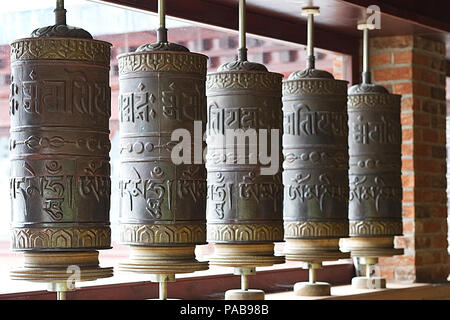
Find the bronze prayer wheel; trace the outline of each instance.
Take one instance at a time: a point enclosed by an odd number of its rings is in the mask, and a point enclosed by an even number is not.
[[[93,39],[87,31],[65,25],[65,9],[56,8],[56,25],[35,30],[30,37],[14,41],[11,45],[10,142],[11,176],[10,182],[12,206],[12,250],[25,252],[25,268],[12,271],[13,278],[43,281],[68,278],[65,268],[72,261],[78,261],[81,268],[81,279],[90,279],[112,276],[112,268],[98,268],[98,250],[110,248],[110,224],[109,220],[110,198],[109,128],[110,106],[109,65],[111,44]],[[46,259],[59,262],[49,263]]]
[[[258,154],[250,152],[258,140],[246,139],[226,140],[234,134],[243,136],[253,131],[256,136],[262,129],[267,130],[267,141],[269,145],[272,138],[271,128],[280,131],[281,127],[281,87],[282,75],[268,71],[263,65],[246,61],[236,61],[221,66],[216,73],[210,73],[207,77],[207,101],[208,109],[207,140],[208,150],[206,163],[208,174],[207,223],[207,241],[215,244],[215,253],[210,262],[217,265],[239,267],[252,267],[270,265],[283,262],[283,258],[274,256],[274,242],[283,241],[282,208],[282,191],[280,166],[271,174],[262,174],[262,165],[256,158]],[[279,138],[276,150],[270,150],[279,156]],[[267,142],[259,140],[258,147]],[[239,150],[245,150],[244,154],[239,153]]]
[[[364,83],[350,88],[348,98],[350,167],[349,172],[350,193],[349,200],[349,219],[350,227],[349,234],[350,238],[344,239],[343,246],[354,257],[362,258],[361,262],[366,265],[366,277],[355,277],[352,281],[353,286],[360,288],[385,288],[385,279],[380,277],[371,277],[371,266],[378,262],[378,257],[402,254],[404,249],[394,249],[394,236],[402,235],[402,202],[401,167],[401,152],[400,95],[390,94],[384,87],[368,83]]]
[[[187,273],[208,268],[206,263],[195,261],[194,246],[206,243],[206,221],[205,217],[206,197],[206,173],[201,149],[200,161],[194,159],[196,150],[193,145],[189,163],[175,164],[171,157],[172,150],[178,142],[172,141],[171,134],[178,129],[185,129],[192,139],[198,138],[201,147],[206,117],[205,80],[207,56],[190,52],[187,48],[173,43],[160,42],[139,47],[135,52],[119,55],[119,81],[120,89],[119,104],[120,138],[120,208],[121,242],[132,247],[130,261],[121,264],[121,268],[126,271],[143,272],[153,274],[166,274]]]
[[[348,236],[348,149],[347,138],[348,130],[346,108],[347,81],[337,80],[328,72],[309,68],[293,73],[283,84],[283,112],[284,116],[283,145],[284,223],[286,246],[286,259],[308,261],[336,259],[341,255],[338,249],[339,238]]]
[[[343,240],[343,246],[354,257],[362,258],[361,262],[366,265],[366,277],[356,277],[351,281],[354,286],[360,288],[376,288],[385,287],[385,278],[371,276],[371,266],[377,263],[378,257],[402,254],[403,250],[394,248],[394,236],[402,234],[402,194],[401,171],[401,133],[400,110],[401,96],[389,93],[384,87],[371,83],[371,75],[369,67],[369,60],[368,31],[375,27],[369,24],[359,24],[358,29],[363,30],[363,83],[352,86],[348,91],[349,141],[349,184],[350,188],[349,203],[349,238]]]
[[[349,203],[350,237],[362,238],[383,237],[392,237],[402,234],[402,217],[401,156],[400,95],[390,94],[384,87],[370,84],[362,84],[350,87],[348,99],[350,168],[349,172],[350,192]]]

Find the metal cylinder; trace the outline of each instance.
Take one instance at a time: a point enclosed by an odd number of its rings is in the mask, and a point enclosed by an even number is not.
[[[109,79],[110,43],[94,40],[86,31],[64,25],[58,25],[35,30],[31,37],[14,41],[11,45],[11,83],[10,106],[11,126],[10,135],[12,221],[12,249],[22,251],[78,251],[110,248],[109,210],[110,206],[110,168],[109,159],[110,143],[109,136],[110,94]]]
[[[238,258],[232,254],[233,249],[225,249],[223,258],[217,257],[222,247],[241,245],[239,255],[256,256],[273,255],[273,242],[283,241],[282,208],[282,193],[279,144],[281,139],[281,85],[282,75],[270,72],[262,65],[245,61],[236,61],[221,66],[216,73],[210,73],[207,77],[207,104],[208,108],[207,139],[208,150],[206,159],[208,191],[207,202],[207,241],[216,244],[216,254],[211,263],[241,266]],[[272,158],[270,164],[265,163],[260,156],[265,153]],[[265,249],[256,249],[252,245],[265,245]],[[273,172],[263,173],[270,165]],[[267,138],[261,137],[263,131],[267,132]],[[258,261],[255,257],[253,266],[258,266]],[[265,150],[260,149],[266,145],[270,146]],[[271,142],[275,144],[270,151]],[[261,257],[260,263],[265,259]]]
[[[287,259],[312,262],[337,259],[340,255],[338,247],[339,238],[348,236],[348,148],[347,137],[348,131],[346,105],[347,93],[347,81],[335,80],[329,72],[308,68],[294,73],[283,83],[283,141],[284,227],[286,246],[285,251]]]
[[[348,92],[349,140],[350,165],[349,174],[350,191],[349,202],[350,237],[373,239],[376,244],[354,249],[354,254],[360,251],[386,250],[391,251],[393,243],[391,239],[391,249],[374,238],[391,238],[402,233],[402,217],[401,154],[400,95],[391,94],[383,87],[376,85],[364,83],[350,88]]]
[[[140,46],[135,52],[119,55],[119,84],[120,88],[119,103],[120,138],[120,208],[121,242],[127,245],[152,248],[163,247],[170,249],[170,247],[189,247],[190,255],[194,255],[193,246],[205,243],[206,237],[205,215],[206,199],[206,172],[203,162],[202,148],[204,127],[206,116],[205,82],[207,56],[190,52],[185,48],[176,44],[163,42]],[[184,154],[188,159],[183,164],[178,164],[172,160],[172,150],[179,142],[172,140],[172,132],[182,129],[190,136],[187,144],[192,147],[190,155]],[[173,273],[184,272],[178,268]],[[150,266],[149,272],[157,272]],[[162,252],[161,260],[166,253]],[[149,266],[154,262],[148,261]]]

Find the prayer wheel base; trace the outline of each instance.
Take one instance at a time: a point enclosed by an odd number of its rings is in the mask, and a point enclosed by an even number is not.
[[[265,300],[265,295],[264,291],[256,289],[250,289],[246,290],[238,289],[232,289],[234,290],[229,290],[225,292],[225,300]]]
[[[403,254],[403,249],[394,248],[394,237],[392,236],[390,237],[360,237],[346,238],[342,239],[342,251],[350,252],[352,257],[360,257],[368,259],[371,258],[386,257]]]
[[[330,294],[330,289],[331,287],[329,283],[323,282],[317,282],[313,283],[307,282],[299,282],[294,285],[294,294],[298,296],[329,296]]]
[[[195,245],[189,246],[176,246],[172,247],[156,246],[130,246],[130,257],[128,261],[119,264],[119,269],[122,271],[158,275],[174,275],[180,273],[190,273],[209,269],[208,268],[208,262],[201,262],[195,259]]]
[[[382,289],[386,288],[386,279],[381,277],[354,277],[352,280],[352,287],[355,289]]]
[[[285,250],[286,260],[301,261],[311,263],[320,263],[324,261],[332,261],[342,259],[349,258],[351,254],[342,252],[339,249],[339,239],[294,239],[286,238]]]
[[[394,248],[394,236],[389,237],[356,237],[343,239],[342,246],[344,251],[351,251],[351,256],[360,258],[360,263],[366,265],[366,276],[362,277],[356,277],[352,279],[352,287],[356,289],[381,289],[386,288],[386,279],[381,277],[372,276],[371,274],[373,266],[378,263],[378,257],[385,257],[403,254],[403,249]]]
[[[103,278],[113,277],[113,267],[107,267],[103,268],[99,266],[98,255],[98,251],[92,251],[88,252],[24,252],[24,266],[20,268],[14,269],[9,273],[12,280],[23,280],[35,282],[46,282],[50,284],[50,288],[54,287],[55,289],[49,291],[59,291],[60,284],[71,283],[82,281],[91,281]]]
[[[243,268],[251,268],[269,266],[276,264],[280,264],[285,262],[285,258],[282,256],[274,256],[274,243],[254,244],[220,244],[216,243],[214,247],[215,249],[213,256],[210,257],[210,263],[214,265],[226,267]]]

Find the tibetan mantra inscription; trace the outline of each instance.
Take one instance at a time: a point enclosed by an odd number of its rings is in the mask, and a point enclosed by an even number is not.
[[[276,167],[274,173],[262,175],[262,167],[268,165],[261,162],[261,145],[267,145],[267,152],[274,138],[277,148],[268,152],[273,160],[275,153],[279,153],[282,120],[281,105],[281,74],[269,72],[264,66],[249,62],[236,61],[221,66],[217,72],[209,74],[207,78],[207,102],[208,106],[207,141],[208,146],[206,167],[208,172],[207,209],[207,236],[208,242],[219,244],[253,244],[270,243],[283,240],[282,211],[282,192],[280,158],[277,154],[277,162],[268,164]],[[228,140],[233,134],[237,139],[230,142],[234,149],[230,151]],[[267,132],[267,140],[261,140],[261,131]],[[275,129],[279,136],[274,136],[270,129]]]
[[[305,239],[336,238],[348,236],[348,222],[347,218],[348,200],[348,164],[347,139],[348,131],[346,107],[346,98],[347,82],[333,79],[331,75],[322,71],[314,69],[307,69],[301,72],[295,72],[283,84],[283,150],[284,217],[285,239]]]
[[[121,242],[128,245],[151,246],[192,245],[205,243],[206,172],[201,156],[199,161],[195,157],[194,139],[199,139],[200,146],[203,147],[203,133],[205,129],[206,115],[205,79],[206,73],[206,56],[189,52],[165,51],[144,51],[139,51],[119,56],[120,86],[119,105],[121,178],[119,183],[120,203]],[[172,149],[180,142],[172,140],[172,133],[178,128],[191,136],[191,152],[190,163],[175,164],[171,157]]]
[[[109,132],[110,102],[109,71],[109,43],[87,39],[77,39],[78,46],[69,46],[75,40],[30,38],[19,40],[12,44],[10,107],[11,126],[10,133],[11,173],[10,185],[12,204],[12,248],[18,250],[62,250],[100,249],[110,247],[109,209],[110,205],[110,174],[109,153],[110,149]],[[50,45],[67,49],[71,54],[52,55]],[[94,57],[89,53],[94,50],[106,54]]]
[[[348,109],[349,119],[349,139],[350,167],[349,174],[350,186],[349,205],[350,237],[394,236],[402,234],[402,212],[401,160],[400,96],[388,93],[386,89],[380,86],[368,84],[356,85],[349,89]]]

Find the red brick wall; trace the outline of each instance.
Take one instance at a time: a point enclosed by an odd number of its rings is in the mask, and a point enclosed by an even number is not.
[[[417,282],[441,282],[447,279],[449,272],[447,233],[446,162],[446,138],[445,129],[446,125],[445,76],[445,47],[444,43],[410,35],[373,38],[370,43],[371,49],[370,61],[372,69],[373,81],[386,87],[390,92],[402,95],[401,113],[402,135],[402,173],[403,195],[403,236],[395,238],[396,247],[404,248],[404,255],[380,259],[379,272],[389,280]]]

